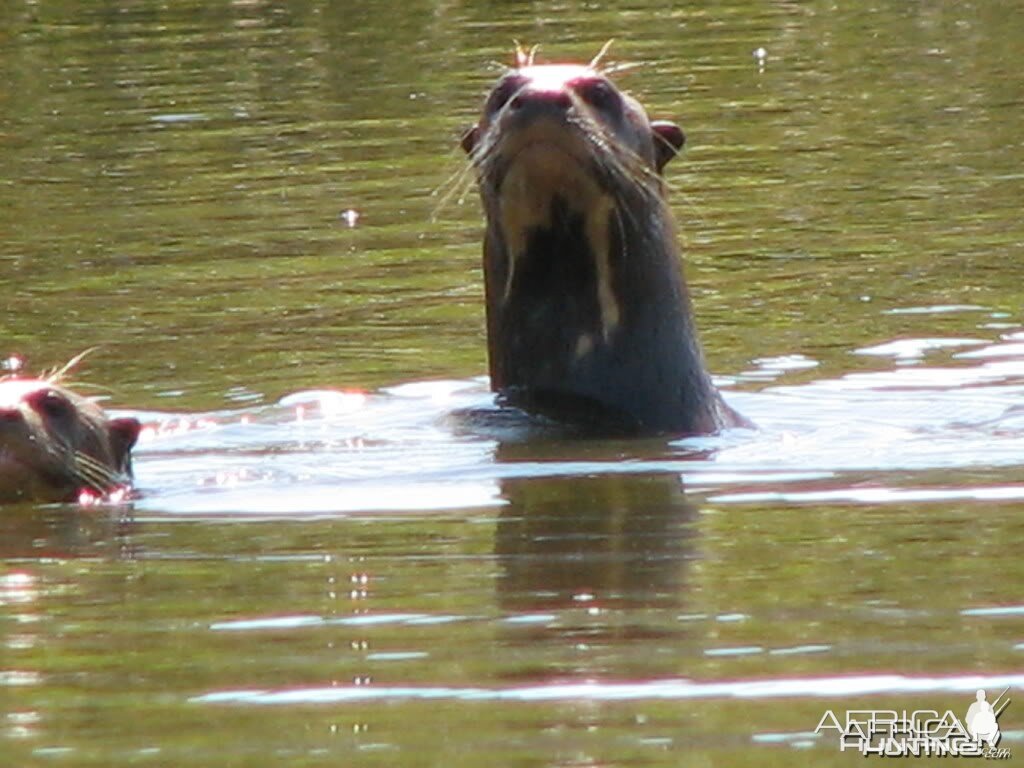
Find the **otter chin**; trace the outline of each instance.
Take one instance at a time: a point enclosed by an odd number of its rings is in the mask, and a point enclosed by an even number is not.
[[[0,379],[0,503],[19,501],[73,501],[85,494],[103,498],[116,490],[130,487],[131,473],[130,451],[137,439],[141,425],[135,418],[108,418],[98,405],[51,380],[15,377]]]
[[[490,380],[502,403],[595,433],[695,435],[750,424],[725,403],[711,381],[698,338],[661,172],[684,145],[684,132],[672,122],[650,121],[642,106],[591,65],[534,65],[532,57],[519,53],[516,65],[501,77],[488,95],[480,121],[464,135],[462,144],[474,165],[486,219],[484,266]]]

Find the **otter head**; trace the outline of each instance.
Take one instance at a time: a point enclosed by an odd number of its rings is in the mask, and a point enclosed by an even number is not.
[[[494,86],[488,96],[480,122],[464,134],[461,147],[471,155],[480,152],[481,143],[501,137],[512,145],[509,149],[513,154],[527,145],[551,143],[572,155],[589,156],[593,150],[601,149],[618,157],[620,163],[629,168],[639,162],[659,173],[686,143],[684,133],[676,124],[666,121],[650,121],[640,103],[622,92],[604,75],[591,67],[571,64],[539,65],[524,63],[505,74]],[[591,143],[603,135],[615,143],[599,148]],[[557,127],[567,122],[575,123],[578,133],[567,133]],[[517,123],[520,131],[510,131]],[[543,116],[552,122],[545,126]]]
[[[0,380],[0,502],[21,500],[54,501],[75,500],[84,490],[100,496],[129,483],[131,478],[130,451],[139,435],[140,423],[132,418],[109,419],[95,403],[45,379],[9,378]]]
[[[522,60],[496,83],[486,100],[479,123],[466,133],[462,143],[474,163],[487,221],[484,256],[491,384],[506,402],[574,422],[637,433],[694,433],[715,431],[720,425],[717,395],[706,372],[692,321],[671,218],[665,202],[661,171],[684,144],[684,133],[671,122],[651,122],[642,106],[593,67],[573,65],[538,65]]]

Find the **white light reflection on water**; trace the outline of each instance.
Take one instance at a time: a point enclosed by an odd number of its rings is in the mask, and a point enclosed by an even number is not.
[[[411,700],[512,701],[535,702],[566,700],[602,701],[673,700],[716,698],[754,699],[794,697],[848,697],[869,695],[941,692],[946,693],[974,692],[981,688],[1024,688],[1024,675],[927,677],[915,677],[899,675],[866,675],[837,677],[769,679],[702,683],[685,680],[664,680],[618,683],[592,681],[577,683],[495,688],[428,686],[357,686],[322,688],[297,688],[282,690],[241,690],[213,692],[194,697],[189,701],[202,704],[292,705],[299,704],[321,704],[379,700]]]
[[[297,392],[274,406],[196,415],[136,414],[156,425],[138,452],[137,473],[143,496],[136,509],[191,515],[349,514],[380,511],[416,512],[489,507],[503,504],[501,481],[512,478],[677,472],[684,486],[720,502],[864,503],[1019,500],[1024,494],[1014,471],[1024,465],[1024,355],[1018,331],[988,343],[943,339],[902,340],[858,351],[875,355],[888,354],[898,358],[889,370],[854,372],[801,384],[778,383],[756,392],[727,392],[727,398],[759,425],[759,431],[735,430],[719,436],[684,439],[660,444],[622,442],[618,449],[597,456],[570,442],[558,454],[500,460],[498,441],[485,434],[466,434],[452,427],[449,416],[458,409],[486,407],[493,401],[485,380],[411,382],[373,394],[324,390]],[[816,362],[798,354],[758,361],[755,369],[735,380],[763,381],[812,370]],[[902,365],[931,353],[945,355],[943,365]],[[990,476],[965,481],[948,470],[985,470]],[[969,351],[942,351],[969,344]]]

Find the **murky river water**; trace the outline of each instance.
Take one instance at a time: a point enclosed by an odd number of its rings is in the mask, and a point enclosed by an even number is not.
[[[0,513],[0,748],[3,765],[466,765],[622,766],[847,764],[834,732],[813,733],[826,710],[927,708],[964,715],[978,687],[1015,698],[999,718],[1005,749],[1024,751],[1024,292],[1022,15],[1002,4],[715,3],[705,7],[599,3],[49,2],[14,0],[0,6],[0,349],[43,369],[99,345],[77,377],[149,425],[135,462],[142,497],[131,511],[11,506]],[[516,38],[554,59],[588,60],[609,37],[617,60],[645,62],[619,82],[688,131],[688,152],[668,170],[704,345],[729,400],[761,427],[697,441],[502,441],[453,429],[448,413],[486,402],[478,207],[457,142]]]

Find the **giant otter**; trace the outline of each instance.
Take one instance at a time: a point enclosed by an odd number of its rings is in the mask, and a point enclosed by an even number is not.
[[[141,424],[134,418],[108,418],[96,403],[74,393],[50,379],[9,377],[0,379],[0,503],[22,500],[41,501],[73,501],[85,494],[100,498],[119,488],[128,486],[131,480],[130,452],[139,434]]]
[[[749,423],[723,401],[707,372],[692,315],[672,218],[665,200],[661,170],[684,144],[684,133],[673,123],[649,120],[641,104],[620,91],[595,65],[535,65],[532,55],[518,51],[515,65],[499,79],[487,97],[480,120],[461,141],[474,166],[485,213],[484,267],[490,379],[501,403],[604,433],[695,435]]]

